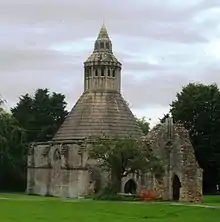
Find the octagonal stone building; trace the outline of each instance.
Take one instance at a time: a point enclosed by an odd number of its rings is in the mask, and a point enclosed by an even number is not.
[[[94,44],[94,49],[92,53],[84,63],[84,91],[72,109],[51,141],[32,144],[29,150],[28,163],[27,193],[32,194],[66,197],[74,197],[87,196],[94,188],[93,184],[94,174],[101,174],[100,170],[96,168],[96,173],[92,172],[91,168],[95,169],[96,162],[90,159],[87,152],[90,145],[90,137],[104,135],[112,137],[116,136],[125,137],[130,135],[134,137],[143,139],[143,134],[126,102],[121,95],[121,64],[114,55],[112,49],[112,44],[105,26],[103,25]],[[184,171],[182,166],[179,165],[178,170],[178,184],[178,190],[174,189],[174,184],[167,182],[173,179],[174,174],[171,170],[167,171],[160,186],[154,176],[145,175],[143,179],[135,175],[130,175],[122,180],[122,192],[138,192],[143,185],[158,190],[158,186],[163,188],[160,192],[163,199],[173,199],[172,192],[179,192],[179,199],[188,201],[201,199],[201,187],[200,180],[190,184],[184,185],[185,178],[191,175],[188,171]],[[146,139],[160,156],[166,161],[168,156],[163,154],[166,147],[165,139],[159,135],[152,139],[152,132]],[[188,170],[195,169],[191,181],[198,176],[201,180],[201,171],[195,159],[193,148],[191,146],[190,154],[193,158],[190,159],[192,168],[187,168]],[[173,160],[168,162],[176,166],[182,161],[177,154],[182,152],[180,148],[186,143],[182,140],[180,146],[176,146],[175,150],[176,156],[169,157]],[[104,186],[107,180],[103,173],[99,188]],[[185,196],[184,197],[180,195],[181,191]],[[184,186],[181,188],[181,182]],[[185,195],[187,192],[191,195]],[[181,176],[185,173],[185,177]],[[184,181],[180,180],[184,177]],[[189,187],[192,186],[194,190]]]

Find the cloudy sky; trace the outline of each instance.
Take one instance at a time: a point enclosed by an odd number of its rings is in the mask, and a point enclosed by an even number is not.
[[[83,90],[83,63],[92,51],[95,39],[104,20],[113,43],[113,49],[116,56],[123,64],[122,81],[122,92],[125,98],[129,103],[134,114],[140,117],[145,116],[152,119],[152,125],[169,110],[169,105],[181,88],[189,82],[220,83],[220,0],[121,0],[8,0],[0,0],[0,94],[7,102],[8,107],[15,105],[19,96],[28,92],[32,93],[38,88],[48,88],[52,91],[61,92],[67,96],[68,108],[72,107]]]

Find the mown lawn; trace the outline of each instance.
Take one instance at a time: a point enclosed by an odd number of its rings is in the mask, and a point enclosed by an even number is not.
[[[86,200],[78,201],[67,200],[56,198],[46,198],[22,195],[8,194],[0,194],[0,221],[3,222],[71,222],[97,222],[101,221],[106,222],[128,222],[132,221],[161,222],[196,222],[219,221],[220,217],[220,209],[209,209],[200,207],[180,206],[172,206],[167,203],[147,203],[109,202],[102,202]],[[220,203],[220,196],[218,197],[206,197],[208,204],[210,203],[215,204],[210,200],[213,200]],[[10,199],[3,199],[8,198]]]
[[[211,196],[204,196],[204,204],[213,205],[220,205],[220,195],[215,195]]]

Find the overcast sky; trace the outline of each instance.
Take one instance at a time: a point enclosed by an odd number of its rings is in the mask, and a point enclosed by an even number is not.
[[[129,103],[134,114],[140,117],[145,116],[152,119],[152,125],[169,110],[169,105],[183,86],[190,82],[220,83],[220,0],[97,0],[0,0],[0,94],[7,102],[8,107],[15,105],[20,95],[27,93],[31,93],[38,88],[48,88],[52,91],[65,93],[68,103],[68,108],[72,107],[83,90],[83,63],[92,51],[94,42],[104,20],[113,43],[113,49],[116,56],[123,64],[122,79],[122,92],[124,97]]]

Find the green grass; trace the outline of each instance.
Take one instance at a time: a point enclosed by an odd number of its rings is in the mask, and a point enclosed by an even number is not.
[[[204,196],[204,203],[210,205],[220,205],[220,195],[215,195],[211,196]]]
[[[219,221],[220,215],[220,209],[208,209],[200,207],[180,206],[172,206],[167,203],[144,203],[136,202],[138,203],[120,202],[101,202],[89,200],[76,201],[72,200],[46,197],[29,196],[18,194],[0,194],[0,222],[71,222],[97,222],[101,221],[106,222],[129,222],[133,221],[138,222],[138,221],[155,222],[196,222]],[[208,204],[220,203],[220,196],[212,197],[210,196],[205,198],[205,203]],[[10,198],[8,199],[1,199],[2,198]]]

